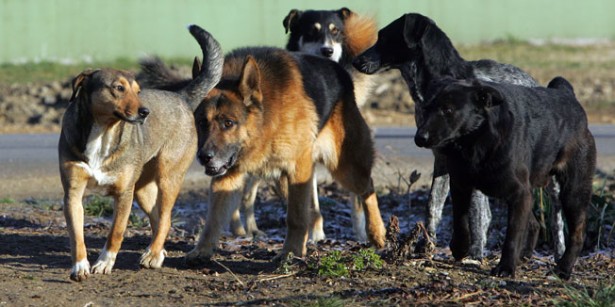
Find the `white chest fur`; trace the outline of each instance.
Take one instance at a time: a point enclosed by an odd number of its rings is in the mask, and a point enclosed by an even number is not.
[[[108,129],[104,129],[98,125],[95,124],[92,128],[86,146],[84,154],[87,158],[87,162],[80,162],[79,165],[86,170],[91,177],[88,183],[88,187],[99,186],[104,186],[112,184],[116,178],[103,170],[104,162],[109,157],[113,140],[114,132]]]

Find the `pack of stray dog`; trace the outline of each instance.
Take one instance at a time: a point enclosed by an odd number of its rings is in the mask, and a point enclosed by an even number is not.
[[[437,149],[446,155],[451,184],[451,193],[453,204],[454,229],[450,247],[454,257],[459,260],[467,256],[470,244],[469,218],[468,214],[472,191],[478,189],[487,195],[501,199],[508,207],[508,225],[500,262],[492,271],[493,275],[514,277],[517,264],[525,252],[533,251],[538,232],[528,230],[528,225],[536,223],[532,211],[532,201],[531,188],[536,187],[545,187],[553,175],[561,187],[560,198],[569,229],[565,253],[557,264],[557,273],[564,278],[569,278],[584,243],[587,210],[592,192],[592,183],[596,162],[596,149],[593,136],[589,130],[586,114],[575,96],[572,86],[565,78],[557,77],[551,81],[547,87],[527,87],[474,80],[458,80],[447,78],[434,81],[427,94],[426,103],[421,106],[423,117],[418,123],[415,142],[418,146]]]
[[[277,180],[287,199],[287,236],[277,260],[290,255],[306,256],[306,244],[311,231],[313,241],[324,239],[314,168],[319,163],[340,183],[354,194],[353,225],[356,235],[378,248],[385,247],[385,231],[371,175],[374,164],[374,141],[360,110],[370,90],[368,75],[387,68],[399,68],[416,102],[418,130],[414,140],[418,146],[433,149],[440,179],[433,181],[429,231],[434,237],[448,190],[448,176],[453,203],[453,238],[449,246],[456,260],[469,256],[481,257],[489,221],[488,196],[498,198],[508,205],[509,222],[499,264],[491,271],[494,276],[513,276],[521,259],[531,256],[538,236],[538,224],[531,211],[532,188],[558,184],[562,206],[570,230],[565,251],[557,263],[557,273],[568,279],[582,248],[597,152],[584,112],[569,82],[558,76],[544,88],[520,68],[488,60],[464,61],[446,36],[429,18],[418,14],[406,14],[380,31],[374,46],[374,22],[345,8],[328,11],[289,11],[282,24],[290,35],[286,50],[272,47],[249,47],[236,49],[223,58],[219,44],[208,32],[194,25],[189,28],[203,51],[203,63],[195,59],[192,80],[173,75],[160,60],[144,62],[140,80],[162,90],[142,89],[131,73],[109,69],[85,71],[74,79],[71,103],[64,117],[59,146],[60,172],[65,194],[65,213],[71,245],[71,280],[82,281],[92,273],[110,274],[120,248],[134,197],[150,219],[153,240],[140,259],[142,268],[161,268],[166,253],[163,246],[171,224],[171,212],[187,170],[195,156],[211,179],[210,200],[206,222],[195,248],[186,255],[187,264],[194,265],[213,256],[224,226],[231,224],[236,234],[246,233],[237,212],[242,203],[248,212],[247,233],[262,234],[255,224],[252,206],[260,180]],[[84,241],[82,199],[87,187],[113,196],[115,201],[113,226],[97,262],[90,268]],[[470,223],[473,216],[481,216],[484,222]]]

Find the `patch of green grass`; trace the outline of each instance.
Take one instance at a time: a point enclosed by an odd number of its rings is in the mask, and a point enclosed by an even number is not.
[[[329,297],[325,298],[319,298],[315,300],[299,301],[295,301],[290,303],[291,306],[295,306],[300,307],[298,306],[313,307],[342,307],[347,305],[345,301],[341,298],[337,297]]]
[[[361,272],[370,269],[380,269],[383,265],[383,261],[373,248],[363,249],[358,252],[351,255],[346,255],[339,251],[333,251],[322,257],[315,262],[309,265],[309,268],[316,271],[317,275],[324,277],[346,277],[355,272]]]
[[[553,302],[556,306],[579,307],[609,307],[614,306],[615,298],[615,285],[611,280],[607,286],[600,285],[597,289],[589,289],[585,287],[581,289],[574,288],[566,285],[564,287],[564,292],[567,297],[555,299]]]
[[[113,215],[113,199],[110,197],[105,197],[96,195],[92,195],[85,200],[84,207],[84,213],[87,215],[99,217],[109,217]]]
[[[119,58],[114,61],[104,62],[65,64],[51,62],[47,62],[20,64],[0,64],[0,84],[26,83],[30,82],[35,83],[41,83],[55,81],[64,81],[69,80],[85,69],[93,69],[107,67],[128,70],[136,72],[139,68],[138,61],[125,58]],[[166,64],[173,65],[183,65],[188,66],[192,65],[192,59],[182,58],[171,58],[169,59],[163,59]]]
[[[12,204],[16,202],[13,198],[7,197],[3,198],[0,198],[0,203],[5,204]]]

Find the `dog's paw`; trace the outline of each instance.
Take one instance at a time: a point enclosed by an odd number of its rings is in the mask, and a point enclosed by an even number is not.
[[[379,226],[369,230],[368,237],[371,244],[378,249],[384,248],[386,239],[386,230],[383,225],[379,225]]]
[[[194,249],[187,253],[184,260],[187,266],[192,266],[190,267],[198,266],[202,265],[206,263],[210,260],[214,253],[213,249],[204,249],[206,250],[200,249],[194,248]]]
[[[515,278],[515,270],[514,266],[508,265],[501,262],[497,265],[491,271],[491,275],[493,276],[504,277],[508,277]]]
[[[116,259],[117,253],[113,252],[110,252],[105,249],[104,248],[96,262],[92,267],[92,273],[97,274],[111,274]]]
[[[313,229],[310,235],[310,239],[309,240],[314,243],[325,240],[326,238],[324,231],[321,229],[317,229],[319,230]]]
[[[150,249],[148,248],[145,253],[141,255],[140,262],[140,266],[144,268],[154,269],[161,268],[165,258],[167,254],[166,250],[162,249],[159,253],[152,253]]]
[[[74,264],[71,270],[70,279],[74,281],[80,282],[85,280],[89,277],[90,273],[90,264],[87,259],[84,259]]]
[[[258,229],[254,230],[251,230],[250,232],[252,236],[253,239],[260,240],[264,240],[267,238],[267,234],[264,232]]]

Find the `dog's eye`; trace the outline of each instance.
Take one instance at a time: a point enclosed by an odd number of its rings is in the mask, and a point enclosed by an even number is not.
[[[115,89],[119,91],[119,92],[123,92],[125,91],[125,87],[122,85],[118,85],[114,87],[116,88]]]
[[[234,126],[234,122],[231,120],[230,120],[226,119],[228,120],[224,120],[223,125],[224,123],[224,127],[228,129]]]
[[[450,107],[442,107],[441,112],[445,115],[451,115],[453,113],[453,109]]]
[[[337,35],[339,33],[339,29],[335,27],[333,27],[331,28],[331,32],[333,35]]]

